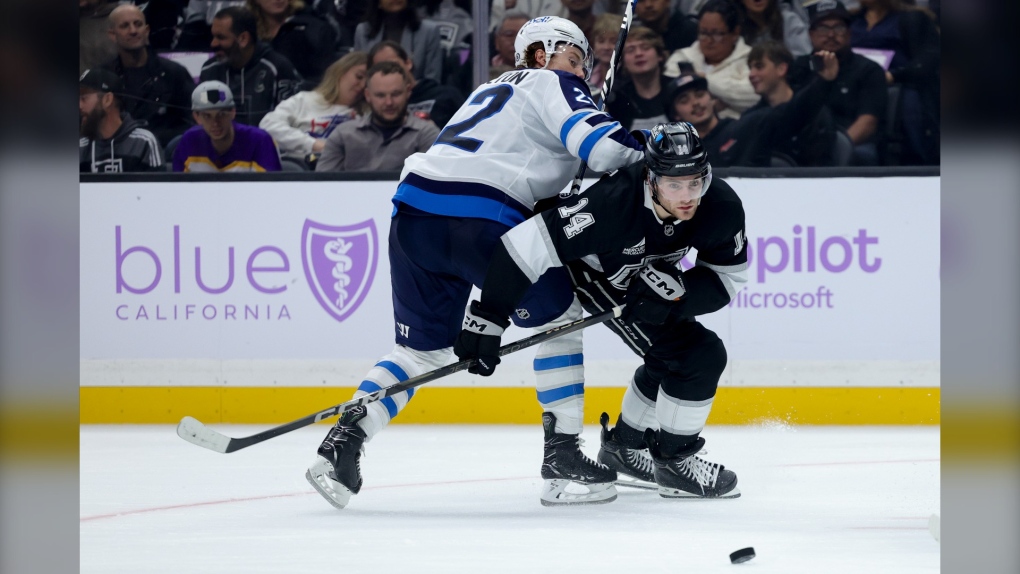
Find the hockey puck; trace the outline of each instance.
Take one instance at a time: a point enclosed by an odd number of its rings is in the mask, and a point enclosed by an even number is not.
[[[739,564],[753,559],[756,555],[754,550],[752,547],[748,547],[732,552],[730,555],[730,561],[734,564]]]

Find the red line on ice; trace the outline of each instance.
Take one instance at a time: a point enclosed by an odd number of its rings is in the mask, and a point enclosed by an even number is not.
[[[299,492],[218,500],[173,505],[124,511],[106,514],[81,517],[80,522],[90,521],[163,511],[233,503],[255,501],[302,496],[317,493],[313,490]],[[534,479],[534,476],[524,477],[479,479],[449,481],[371,486],[362,490],[372,490],[396,488],[439,486],[471,483],[492,482]]]
[[[849,527],[849,529],[870,530],[909,530],[926,531],[929,529],[926,527],[907,527],[885,526],[860,526],[856,527]]]
[[[899,460],[871,461],[855,461],[833,462],[800,463],[776,465],[782,467],[793,467],[816,466],[851,465],[880,464],[892,464],[941,462],[938,457],[933,459],[921,459]]]

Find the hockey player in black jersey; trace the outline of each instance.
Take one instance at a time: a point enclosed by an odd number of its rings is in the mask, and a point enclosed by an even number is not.
[[[626,302],[623,315],[607,324],[644,360],[629,382],[615,429],[608,428],[608,414],[602,413],[602,445],[598,460],[629,479],[632,485],[654,488],[665,498],[733,498],[739,496],[736,473],[697,456],[705,442],[701,437],[727,358],[722,341],[694,318],[723,308],[747,279],[747,259],[743,209],[740,199],[725,181],[713,179],[706,152],[695,129],[688,123],[657,124],[646,136],[645,161],[615,172],[579,195],[564,200],[506,233],[492,256],[479,301],[473,302],[455,347],[457,355],[494,363],[501,338],[470,327],[471,323],[504,323],[525,291],[550,268],[564,266],[570,271],[576,294],[587,311],[594,314]],[[694,266],[684,272],[678,263],[691,249],[698,251]]]

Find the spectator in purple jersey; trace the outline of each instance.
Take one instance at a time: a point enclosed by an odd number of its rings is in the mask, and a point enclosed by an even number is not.
[[[194,119],[199,125],[186,131],[175,150],[173,160],[173,171],[178,172],[206,173],[215,172],[258,172],[281,171],[280,157],[271,136],[261,128],[235,123],[236,109],[233,94],[227,85],[218,81],[207,81],[198,85],[192,95],[192,107]]]

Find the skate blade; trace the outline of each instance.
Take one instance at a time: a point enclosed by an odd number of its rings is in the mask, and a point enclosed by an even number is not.
[[[614,485],[644,490],[658,490],[659,486],[653,482],[649,482],[625,475],[618,472],[618,479]]]
[[[340,510],[344,509],[349,502],[353,493],[340,483],[329,478],[328,474],[332,470],[332,466],[325,458],[320,455],[307,471],[305,475],[306,479],[319,494],[328,501],[331,505]]]
[[[722,495],[716,496],[704,496],[677,489],[665,487],[659,487],[658,490],[660,496],[664,498],[679,500],[706,500],[729,499],[739,498],[741,494],[738,487]]]
[[[606,504],[616,500],[618,495],[613,483],[604,483],[584,484],[564,479],[546,479],[540,501],[543,506],[569,506]],[[584,489],[588,492],[571,492],[566,490],[568,486]]]

